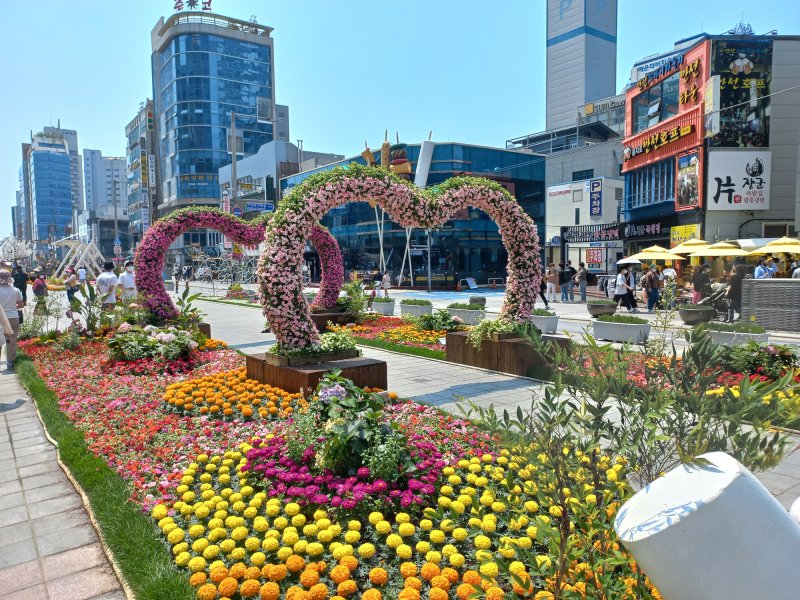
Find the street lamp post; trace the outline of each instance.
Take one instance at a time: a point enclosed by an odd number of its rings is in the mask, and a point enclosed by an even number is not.
[[[427,292],[431,293],[432,289],[431,274],[431,233],[430,229],[426,229],[427,237]]]

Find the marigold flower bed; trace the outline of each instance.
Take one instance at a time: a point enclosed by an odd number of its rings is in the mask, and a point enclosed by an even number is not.
[[[354,327],[335,326],[328,330],[335,331],[348,330],[356,338],[385,340],[399,345],[444,351],[445,346],[438,341],[445,336],[447,332],[439,331],[424,331],[419,329],[398,317],[381,317],[376,320],[368,321]]]

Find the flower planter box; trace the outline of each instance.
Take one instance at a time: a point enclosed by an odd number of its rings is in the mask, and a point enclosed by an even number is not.
[[[587,310],[592,317],[597,317],[603,315],[612,315],[616,313],[617,308],[617,304],[598,304],[586,303]]]
[[[623,343],[642,344],[647,341],[651,328],[650,324],[639,324],[619,323],[600,321],[594,321],[591,323],[593,337],[597,339]]]
[[[531,318],[531,322],[543,333],[556,334],[558,322],[559,317],[557,315],[553,316],[541,316],[533,315]]]
[[[515,332],[511,332],[509,333],[492,333],[491,336],[492,341],[497,342],[503,340],[511,339],[515,339],[519,338],[519,334]]]
[[[742,345],[750,341],[754,341],[760,343],[767,343],[769,340],[769,333],[763,333],[759,334],[755,333],[729,332],[713,331],[709,331],[709,336],[712,341],[718,345],[731,346],[737,346]]]
[[[710,322],[716,315],[716,310],[710,306],[708,307],[688,309],[690,308],[679,308],[678,312],[683,323],[687,325],[694,325],[700,323]]]
[[[372,306],[373,310],[377,313],[387,316],[392,316],[394,313],[395,305],[395,301],[391,300],[390,302],[377,302],[373,301]]]
[[[298,366],[310,364],[317,364],[325,362],[355,358],[361,355],[358,350],[352,350],[336,353],[325,353],[308,356],[283,356],[275,354],[267,353],[261,358],[268,364],[283,367],[286,366]]]
[[[419,316],[425,314],[432,314],[433,310],[433,305],[412,305],[400,303],[401,316],[408,315],[415,316]]]
[[[340,370],[342,376],[352,380],[358,387],[376,387],[384,390],[388,388],[387,363],[383,361],[361,357],[333,360],[311,364],[288,366],[281,366],[272,363],[273,354],[246,355],[247,378],[280,388],[292,393],[303,392],[307,394],[314,390],[325,374],[336,369]],[[318,356],[314,359],[319,360],[322,356]]]
[[[534,347],[524,338],[515,337],[496,340],[492,339],[485,339],[480,350],[473,347],[468,341],[466,332],[451,332],[446,334],[446,360],[452,362],[515,375],[526,376],[531,368],[544,363],[544,359]],[[554,343],[561,347],[571,347],[572,341],[565,336],[543,335],[543,339]],[[499,334],[503,335],[515,335],[513,334]]]
[[[485,311],[481,310],[452,309],[448,308],[448,313],[453,317],[460,317],[464,322],[464,324],[471,325],[475,325],[485,317]]]
[[[350,317],[343,312],[330,309],[320,309],[325,312],[311,312],[310,316],[316,327],[319,332],[325,332],[327,329],[327,324],[329,321],[337,325],[345,325],[350,321]]]

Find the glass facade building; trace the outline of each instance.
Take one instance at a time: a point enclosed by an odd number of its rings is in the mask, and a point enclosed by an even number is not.
[[[512,193],[538,226],[540,240],[544,240],[545,172],[545,158],[531,153],[453,143],[436,143],[427,184],[433,186],[459,174],[485,177],[496,180]],[[487,283],[488,278],[505,277],[507,255],[496,224],[481,210],[466,208],[456,213],[455,218],[431,233],[431,278],[433,287],[453,287],[459,279],[474,277],[478,283]],[[321,222],[329,228],[341,247],[346,270],[363,272],[379,267],[380,247],[375,210],[364,202],[355,202],[333,209]],[[386,216],[383,241],[387,267],[395,281],[400,272],[406,245],[406,231]],[[411,263],[417,284],[422,286],[427,279],[427,234],[425,230],[413,229],[411,235]],[[355,162],[365,163],[360,156],[281,179],[280,185],[283,194],[314,173]],[[415,170],[420,150],[420,145],[408,145],[407,150],[408,158]],[[306,258],[312,263],[312,272],[318,272],[316,257],[312,250]]]
[[[72,182],[69,155],[65,152],[42,150],[31,151],[29,165],[32,220],[32,236],[39,250],[44,250],[47,244],[65,237],[72,224]]]
[[[260,146],[273,140],[274,80],[271,29],[253,23],[211,15],[187,13],[178,13],[166,21],[162,18],[153,31],[152,65],[155,119],[158,149],[157,177],[161,201],[158,217],[183,205],[220,205],[218,169],[231,163],[230,133],[232,112],[236,115],[236,147],[239,158],[256,153]]]

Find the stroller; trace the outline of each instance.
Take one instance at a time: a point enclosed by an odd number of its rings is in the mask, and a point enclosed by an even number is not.
[[[726,291],[728,287],[728,283],[712,283],[711,288],[711,293],[699,302],[700,305],[708,305],[715,309],[716,313],[714,320],[726,319],[729,306],[729,300],[726,296]]]

